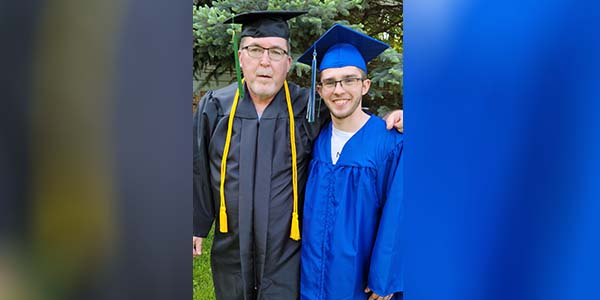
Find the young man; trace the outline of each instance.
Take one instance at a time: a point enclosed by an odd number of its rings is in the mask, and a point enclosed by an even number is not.
[[[244,79],[244,96],[240,98],[236,83],[221,89],[208,92],[202,99],[194,117],[194,213],[193,256],[200,255],[203,237],[207,235],[216,219],[216,224],[211,261],[216,298],[220,300],[259,299],[295,300],[299,298],[299,279],[300,239],[298,207],[302,207],[302,202],[313,142],[322,126],[329,119],[328,112],[322,112],[315,123],[308,123],[306,116],[309,90],[284,81],[292,63],[289,46],[289,28],[286,20],[303,13],[270,11],[243,13],[225,22],[243,24],[238,56]]]
[[[369,115],[361,110],[362,97],[369,91],[370,81],[367,77],[366,63],[390,46],[342,25],[335,25],[297,60],[310,65],[314,58],[320,74],[320,82],[317,89],[331,114],[331,122],[321,132],[315,142],[306,188],[303,218],[303,239],[301,254],[301,299],[308,300],[344,299],[349,300],[380,299],[401,299],[403,287],[402,244],[403,194],[402,169],[403,135],[394,131],[386,131],[386,122],[377,117]]]

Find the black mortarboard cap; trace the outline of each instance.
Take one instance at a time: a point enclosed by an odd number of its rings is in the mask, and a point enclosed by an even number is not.
[[[240,37],[252,37],[256,38],[269,37],[280,37],[285,39],[289,39],[289,27],[287,21],[292,18],[306,13],[306,11],[253,11],[240,14],[232,17],[224,21],[224,23],[231,23],[242,24],[242,31]]]

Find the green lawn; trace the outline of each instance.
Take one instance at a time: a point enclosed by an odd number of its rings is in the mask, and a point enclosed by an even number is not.
[[[193,259],[193,300],[215,300],[210,263],[210,250],[212,246],[213,234],[212,229],[208,236],[203,242],[202,255]]]

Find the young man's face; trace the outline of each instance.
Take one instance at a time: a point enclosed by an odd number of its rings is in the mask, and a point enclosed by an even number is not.
[[[257,38],[245,37],[241,41],[241,47],[238,53],[241,67],[248,87],[253,94],[261,99],[270,99],[280,90],[286,77],[291,65],[291,58],[288,53],[287,39],[276,37]],[[259,47],[272,49],[270,50],[264,50]]]
[[[362,96],[366,94],[370,87],[370,79],[365,79],[365,74],[359,68],[350,66],[339,68],[329,68],[322,71],[320,83],[318,87],[318,91],[330,111],[332,117],[342,120],[352,115],[361,112],[360,107],[362,100]]]

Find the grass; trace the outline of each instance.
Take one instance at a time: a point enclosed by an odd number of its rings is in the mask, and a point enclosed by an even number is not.
[[[210,250],[212,246],[213,234],[212,229],[207,238],[203,240],[202,255],[193,259],[193,300],[215,300],[212,278],[212,274],[210,264]]]

